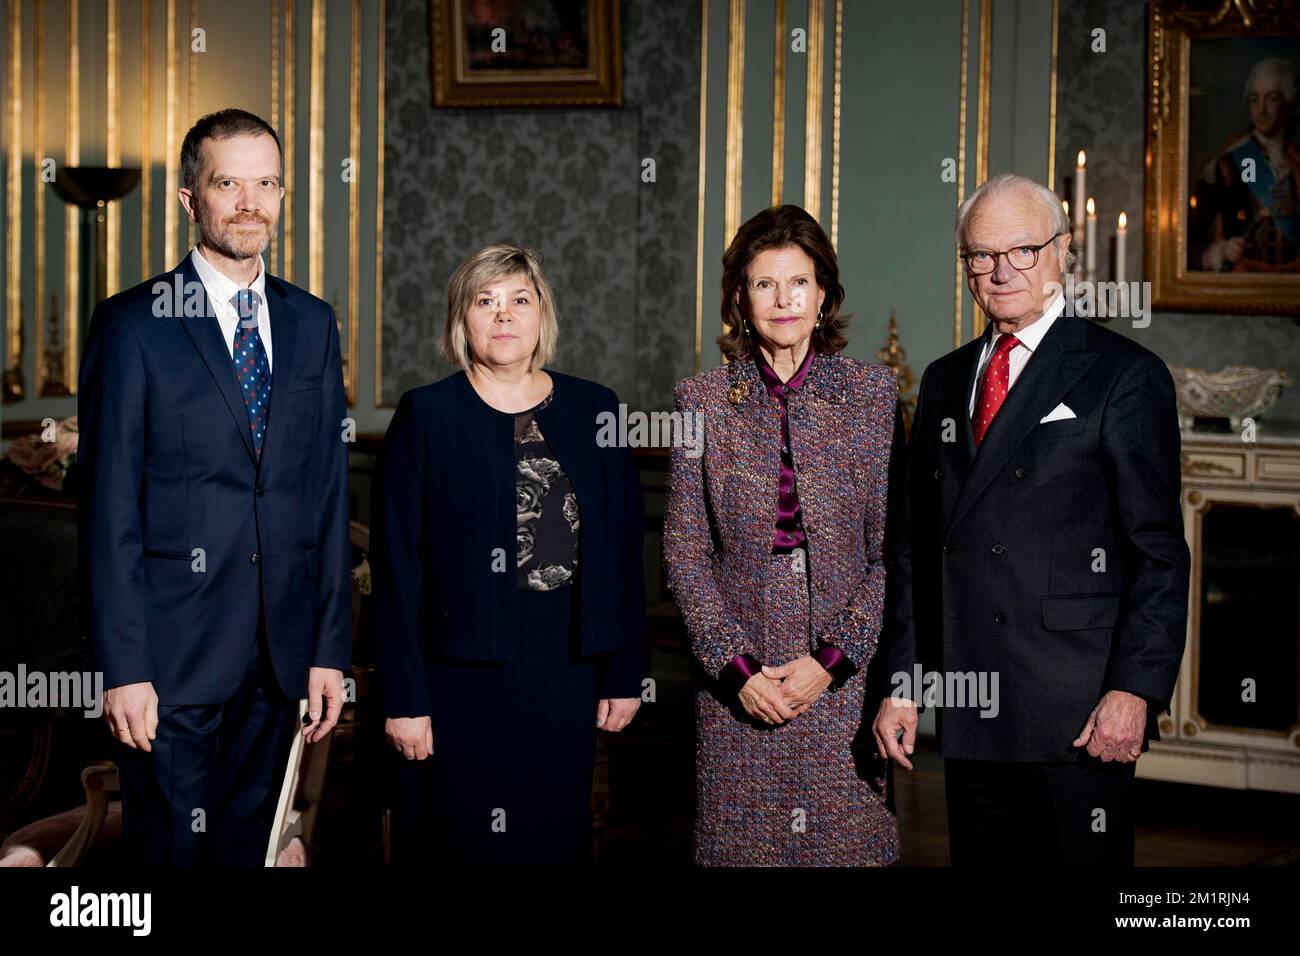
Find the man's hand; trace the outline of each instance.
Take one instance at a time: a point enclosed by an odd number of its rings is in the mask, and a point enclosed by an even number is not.
[[[798,714],[807,712],[832,682],[832,676],[821,664],[808,654],[777,667],[763,666],[762,671],[767,678],[780,682],[780,691],[786,703]]]
[[[749,715],[770,725],[777,725],[794,718],[798,714],[785,700],[780,688],[780,682],[770,679],[761,672],[750,677],[739,693],[740,702]]]
[[[631,698],[606,698],[598,701],[596,727],[611,732],[619,732],[628,725],[639,708],[641,700],[638,696]]]
[[[313,743],[325,737],[335,726],[341,711],[343,700],[343,675],[341,670],[327,668],[311,667],[309,671],[308,686],[308,716],[311,721],[302,731],[307,743]],[[322,700],[328,708],[322,721]]]
[[[151,740],[155,739],[158,722],[158,698],[151,682],[138,682],[109,689],[105,694],[104,705],[104,715],[112,736],[130,748],[151,752]]]
[[[1111,690],[1106,693],[1090,715],[1081,733],[1073,742],[1074,748],[1086,746],[1089,754],[1104,761],[1134,762],[1140,757],[1147,714],[1147,703],[1143,698],[1121,690]]]
[[[908,757],[914,750],[918,720],[916,704],[911,699],[891,697],[883,698],[872,726],[879,752],[910,771],[913,767]],[[901,747],[898,738],[901,730],[903,737]]]
[[[431,718],[427,716],[410,718],[406,717],[387,718],[385,722],[385,732],[390,744],[408,760],[423,760],[433,753],[433,740],[431,728]]]

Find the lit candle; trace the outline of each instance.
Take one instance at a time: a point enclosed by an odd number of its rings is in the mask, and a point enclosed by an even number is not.
[[[1096,216],[1094,199],[1089,196],[1086,206],[1087,212],[1085,250],[1085,271],[1091,276],[1095,274],[1096,264]]]
[[[1127,219],[1125,212],[1120,212],[1118,219],[1118,226],[1116,236],[1116,258],[1115,281],[1120,284],[1126,281],[1126,265],[1125,261],[1126,245]]]
[[[1082,232],[1084,222],[1083,217],[1086,192],[1085,188],[1086,166],[1086,159],[1085,152],[1081,149],[1078,153],[1076,166],[1074,211],[1075,217],[1073,224],[1077,240]]]

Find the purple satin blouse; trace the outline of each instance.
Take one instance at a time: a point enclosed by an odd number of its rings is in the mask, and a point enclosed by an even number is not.
[[[769,393],[777,399],[780,407],[781,449],[777,506],[777,516],[772,553],[787,553],[806,544],[801,524],[801,512],[796,489],[788,421],[788,396],[791,391],[798,391],[806,378],[813,356],[813,350],[810,346],[802,364],[788,382],[783,383],[768,363],[760,350],[756,350],[755,363],[760,376]]]

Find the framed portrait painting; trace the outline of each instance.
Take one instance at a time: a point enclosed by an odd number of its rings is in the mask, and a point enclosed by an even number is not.
[[[1148,53],[1145,252],[1154,308],[1247,313],[1300,314],[1300,101],[1297,96],[1297,77],[1300,72],[1300,5],[1290,0],[1152,0],[1148,7]]]
[[[622,66],[618,0],[431,0],[431,22],[434,105],[440,107],[576,105],[618,106],[622,104]]]

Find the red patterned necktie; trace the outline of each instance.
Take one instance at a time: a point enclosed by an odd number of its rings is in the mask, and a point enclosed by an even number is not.
[[[986,367],[980,386],[972,418],[972,429],[975,442],[978,448],[1009,391],[1009,352],[1020,343],[1013,334],[1004,334],[997,342],[994,353]]]

